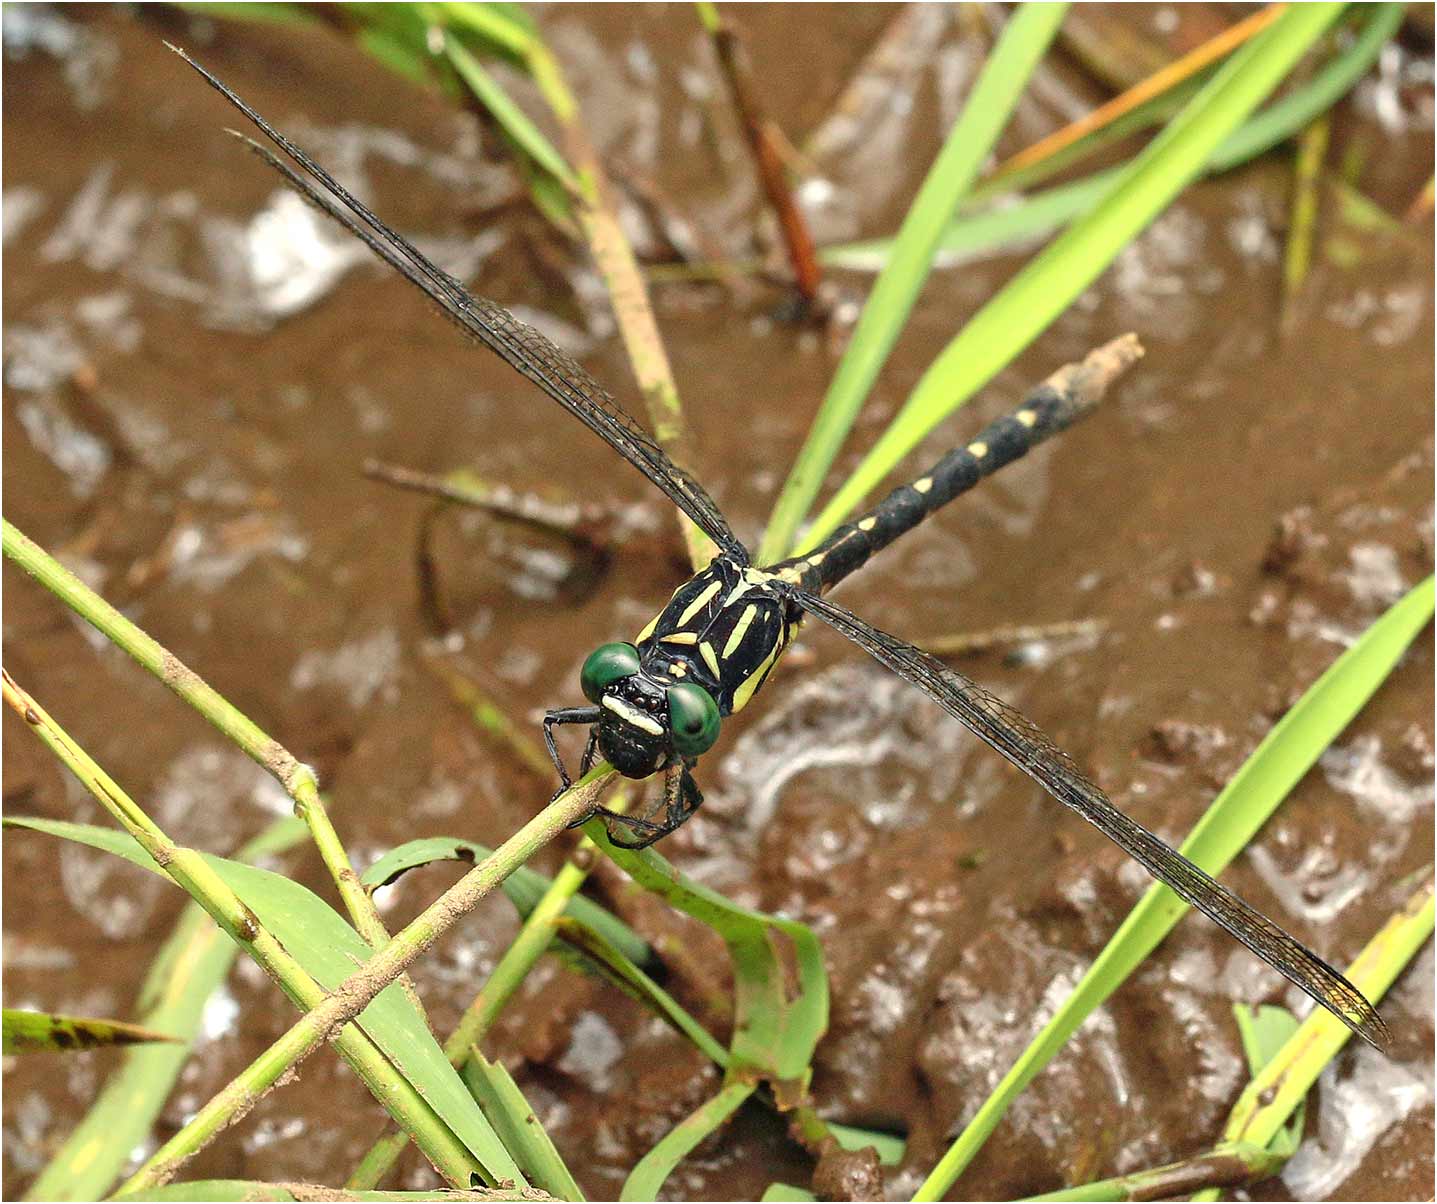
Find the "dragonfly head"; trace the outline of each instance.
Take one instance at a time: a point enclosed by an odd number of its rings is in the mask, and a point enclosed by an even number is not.
[[[663,684],[642,671],[639,654],[633,644],[613,643],[601,646],[585,660],[580,683],[587,698],[601,708],[597,728],[598,747],[606,760],[628,778],[642,779],[662,769],[675,756],[694,758],[706,751],[718,737],[720,726],[719,706],[705,689],[693,683]]]

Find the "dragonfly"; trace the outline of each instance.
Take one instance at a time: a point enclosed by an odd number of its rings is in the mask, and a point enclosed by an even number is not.
[[[237,133],[290,187],[358,239],[421,292],[470,339],[485,346],[608,444],[675,504],[718,549],[710,563],[678,587],[667,604],[633,641],[604,643],[586,658],[579,683],[587,704],[548,710],[541,729],[564,791],[572,782],[555,744],[554,729],[568,724],[588,727],[581,777],[599,755],[620,774],[637,781],[663,774],[663,790],[642,814],[624,814],[596,805],[616,843],[640,849],[669,834],[694,814],[703,800],[692,769],[718,739],[724,719],[742,710],[762,687],[806,616],[827,624],[924,694],[1058,801],[1098,829],[1144,868],[1376,1048],[1388,1045],[1386,1026],[1372,1005],[1339,971],[1117,807],[1035,724],[1005,702],[923,650],[871,624],[824,595],[885,547],[990,475],[1082,417],[1096,400],[1075,383],[1082,373],[1056,374],[1026,397],[1022,405],[832,534],[808,555],[757,566],[710,494],[575,360],[497,303],[474,295],[384,222],[205,67],[170,46],[266,138],[269,146]]]

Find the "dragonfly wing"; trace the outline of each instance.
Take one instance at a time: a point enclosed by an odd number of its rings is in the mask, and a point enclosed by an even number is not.
[[[302,196],[361,240],[381,258],[422,291],[455,323],[554,399],[609,444],[673,501],[721,549],[747,563],[747,554],[713,499],[691,475],[674,463],[641,425],[581,366],[539,331],[490,300],[474,296],[378,217],[216,77],[178,48],[171,47],[301,169],[299,173],[257,143],[250,143]]]
[[[1387,1028],[1367,999],[1329,964],[1116,807],[1102,790],[1079,771],[1074,763],[1026,717],[961,674],[917,648],[875,628],[836,604],[802,590],[790,591],[797,604],[860,646],[879,662],[912,683],[1061,802],[1078,813],[1188,903],[1197,908],[1375,1047],[1386,1047]]]

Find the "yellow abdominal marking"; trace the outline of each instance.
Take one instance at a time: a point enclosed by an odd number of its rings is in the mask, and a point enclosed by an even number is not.
[[[723,649],[722,655],[725,660],[734,653],[741,643],[757,613],[757,607],[751,603],[746,608],[730,635]]]
[[[675,626],[683,627],[719,592],[721,585],[719,581],[714,581],[693,600],[680,616]]]
[[[864,532],[870,532],[876,525],[877,521],[875,517],[870,516],[861,520],[857,525],[860,530]]]
[[[711,644],[706,641],[699,645],[700,651],[705,662],[713,674],[715,678],[721,677],[718,659]]]
[[[1037,416],[1033,411],[1026,409],[1016,411],[1015,418],[1026,427],[1031,428],[1036,425]]]
[[[691,645],[696,643],[698,639],[697,633],[689,632],[675,632],[660,638],[660,642],[669,643],[679,645]]]
[[[925,494],[931,490],[933,482],[931,477],[924,477],[915,482],[912,486],[917,493]]]
[[[968,446],[967,450],[974,458],[979,459],[983,458],[989,451],[987,444],[981,441],[976,441]]]

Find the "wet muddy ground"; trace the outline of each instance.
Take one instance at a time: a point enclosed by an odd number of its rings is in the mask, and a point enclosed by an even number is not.
[[[404,839],[447,833],[496,844],[539,806],[552,788],[474,726],[445,683],[457,671],[494,693],[517,722],[577,698],[577,668],[594,644],[634,633],[678,581],[666,507],[614,455],[487,355],[467,349],[408,289],[307,218],[221,130],[234,119],[159,43],[179,38],[452,269],[558,337],[622,397],[631,379],[592,269],[535,217],[493,134],[374,65],[331,32],[223,26],[170,13],[7,7],[4,17],[4,511],[322,774],[344,842],[361,865]],[[1026,386],[1119,332],[1137,330],[1149,354],[1095,416],[904,539],[842,589],[841,600],[881,626],[916,639],[1075,619],[1097,620],[1099,634],[964,661],[963,668],[1030,714],[1147,827],[1178,841],[1284,708],[1388,605],[1432,569],[1431,226],[1360,229],[1327,194],[1313,276],[1287,332],[1277,322],[1292,161],[1279,155],[1189,190],[1061,320],[914,456],[914,468],[1013,404]],[[909,1194],[1147,885],[1139,868],[853,649],[816,630],[701,766],[708,804],[663,850],[688,873],[744,902],[811,923],[824,943],[834,1001],[812,1088],[824,1116],[906,1134],[910,1153],[886,1190]],[[1168,1161],[1210,1146],[1245,1079],[1232,1001],[1306,1002],[1209,922],[1190,916],[1024,1095],[954,1191],[963,1198],[1011,1197]],[[1339,966],[1352,957],[1433,860],[1431,631],[1223,879]],[[541,10],[613,174],[630,181],[639,247],[655,250],[654,198],[728,256],[751,257],[767,230],[743,146],[692,12],[664,7]],[[773,115],[794,140],[825,148],[814,221],[821,241],[890,233],[982,59],[983,26],[937,8],[911,9],[890,97],[856,139],[834,124],[833,104],[897,9],[752,7],[740,16]],[[284,811],[283,795],[206,724],[6,565],[5,665],[179,841],[227,853]],[[588,1193],[611,1197],[638,1156],[716,1088],[716,1074],[687,1044],[608,987],[543,962],[492,1038]],[[694,432],[695,465],[745,537],[754,540],[836,363],[826,335],[773,320],[776,291],[660,286],[655,303]],[[5,1004],[122,1017],[181,900],[155,879],[80,847],[14,834],[5,844]],[[1383,1002],[1392,1056],[1349,1047],[1319,1082],[1302,1149],[1261,1198],[1431,1198],[1433,963],[1429,947]],[[450,513],[435,533],[450,634],[436,639],[419,602],[414,549],[428,503],[362,478],[368,457],[605,502],[652,529],[575,587],[573,550],[523,529]],[[192,1175],[339,1182],[372,1139],[380,1113],[336,1057],[320,1055],[193,1162]],[[1339,113],[1332,161],[1362,152],[1361,189],[1397,215],[1432,174],[1429,46],[1397,45]],[[21,1193],[114,1064],[92,1054],[6,1061],[4,1195]],[[1010,254],[936,273],[843,458],[850,466],[957,327],[1024,261]],[[246,962],[207,1015],[207,1034],[163,1116],[172,1130],[292,1021],[290,1005]],[[807,1184],[812,1165],[771,1115],[753,1107],[681,1165],[666,1189],[675,1198],[756,1198],[774,1178]],[[446,1032],[516,930],[508,904],[491,899],[415,969],[436,1026]],[[590,889],[657,939],[679,1000],[719,1027],[722,951],[599,869]],[[7,711],[3,770],[6,810],[96,822],[96,808]],[[1012,152],[1105,94],[1056,53],[1003,141]],[[458,872],[438,867],[405,877],[383,900],[397,925]],[[300,851],[283,868],[328,895],[318,858]],[[394,1185],[436,1182],[412,1155]],[[1132,19],[1151,33],[1163,10],[1136,5]]]

